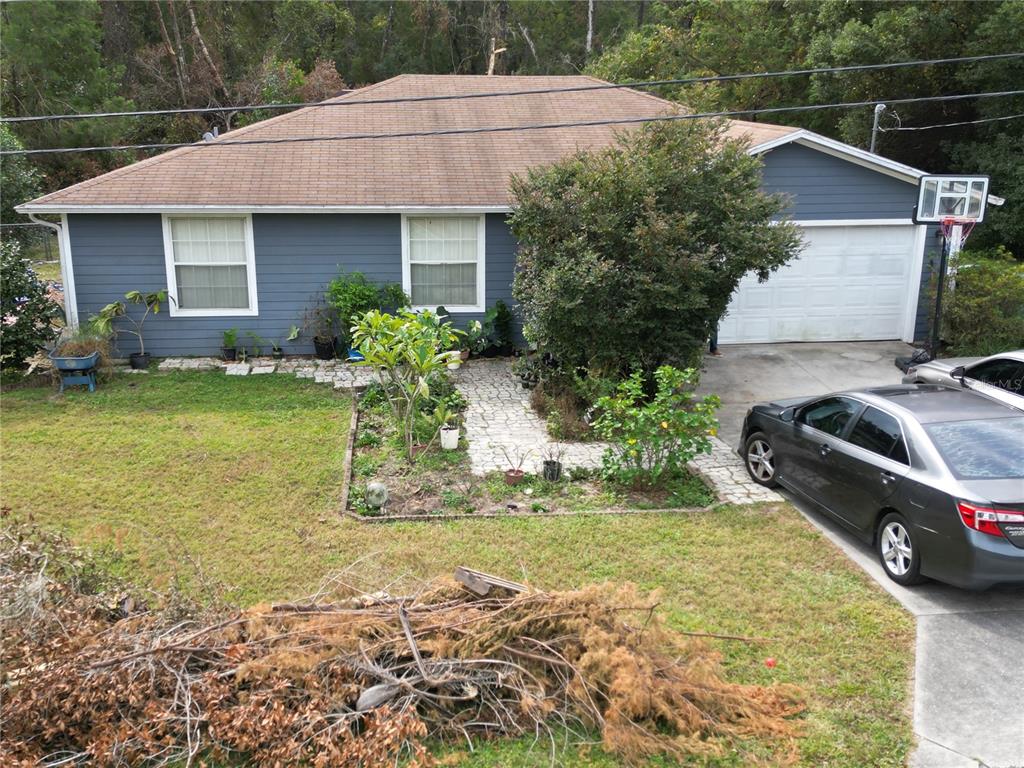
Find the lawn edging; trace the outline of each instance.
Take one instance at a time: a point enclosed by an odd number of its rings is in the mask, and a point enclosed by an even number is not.
[[[439,522],[466,521],[480,518],[487,519],[523,519],[591,516],[630,516],[664,514],[671,515],[683,515],[710,512],[727,505],[721,501],[702,507],[645,508],[641,509],[620,507],[599,508],[586,510],[520,511],[496,511],[455,514],[451,513],[387,515],[362,515],[347,509],[343,511],[344,516],[362,523],[375,524],[397,522]]]

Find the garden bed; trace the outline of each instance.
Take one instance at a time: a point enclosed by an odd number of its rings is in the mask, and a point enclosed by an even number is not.
[[[481,477],[471,473],[464,437],[457,451],[442,451],[435,443],[411,462],[405,458],[402,443],[385,404],[364,402],[359,405],[360,410],[352,444],[351,474],[343,514],[363,522],[432,521],[469,518],[560,516],[583,514],[638,514],[651,511],[691,512],[706,509],[715,502],[714,496],[701,478],[691,474],[682,474],[665,483],[663,488],[649,490],[635,490],[604,481],[595,472],[569,468],[558,482],[551,482],[528,472],[517,486],[507,485],[503,473],[493,472]],[[387,487],[388,501],[381,509],[373,509],[366,503],[366,488],[370,482],[381,482]]]

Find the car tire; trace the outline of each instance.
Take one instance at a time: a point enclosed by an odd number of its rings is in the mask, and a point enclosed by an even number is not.
[[[762,432],[757,432],[750,435],[745,442],[743,456],[745,466],[749,475],[754,482],[765,487],[774,488],[779,485],[775,478],[776,472],[776,465],[773,447],[768,437]]]
[[[909,586],[919,584],[926,580],[920,571],[920,552],[909,525],[903,516],[894,512],[883,517],[878,526],[875,546],[883,569],[889,578],[900,585]]]

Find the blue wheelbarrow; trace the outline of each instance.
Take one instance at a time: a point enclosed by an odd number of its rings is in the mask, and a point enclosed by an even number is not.
[[[94,352],[87,356],[73,357],[58,356],[52,353],[48,356],[60,374],[60,387],[59,392],[63,393],[66,386],[87,385],[90,392],[94,392],[96,387],[96,367],[99,357],[99,352]]]

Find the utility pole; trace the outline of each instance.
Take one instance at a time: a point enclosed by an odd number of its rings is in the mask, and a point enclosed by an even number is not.
[[[876,142],[879,129],[880,118],[882,114],[886,109],[886,105],[880,103],[875,106],[874,111],[873,123],[870,146],[870,152],[874,153],[876,148]]]

